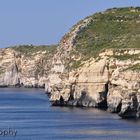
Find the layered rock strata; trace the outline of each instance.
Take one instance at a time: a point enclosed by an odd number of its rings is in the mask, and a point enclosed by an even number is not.
[[[114,113],[119,113],[120,116],[124,118],[129,118],[139,117],[139,103],[140,97],[139,99],[140,89],[140,73],[138,69],[137,68],[140,64],[140,60],[135,61],[129,60],[119,60],[113,57],[117,55],[115,54],[108,56],[108,49],[104,54],[104,56],[102,52],[102,58],[96,62],[95,58],[85,62],[82,67],[75,71],[69,72],[68,76],[60,82],[62,83],[60,84],[53,84],[48,88],[50,88],[49,92],[47,85],[46,87],[49,94],[50,100],[52,103],[52,105],[57,105],[64,106],[62,105],[70,106],[93,107],[106,109],[111,112]],[[128,51],[128,55],[130,55],[134,50],[130,49],[126,51]],[[139,49],[134,51],[139,53]],[[54,80],[57,81],[57,79]],[[123,54],[118,54],[121,55]]]
[[[64,36],[60,43],[55,56],[53,59],[53,65],[49,72],[49,76],[46,83],[45,89],[49,96],[52,105],[65,106],[97,107],[96,108],[106,109],[113,113],[117,113],[123,118],[139,118],[140,112],[139,102],[140,100],[140,49],[138,43],[140,35],[139,28],[134,35],[134,30],[130,30],[127,32],[124,27],[126,25],[131,27],[132,22],[136,28],[140,26],[139,17],[140,12],[139,8],[127,8],[125,9],[112,9],[102,13],[94,17],[88,17],[84,20],[79,22],[76,26],[73,27],[69,33]],[[90,52],[86,52],[86,49],[92,49],[91,46],[88,46],[88,41],[83,38],[88,36],[89,41],[93,43],[96,47],[95,41],[100,45],[97,47],[102,47],[98,41],[103,35],[102,32],[100,37],[101,28],[103,30],[102,26],[98,33],[94,35],[90,34],[94,27],[96,31],[97,29],[95,24],[99,24],[104,26],[104,24],[98,22],[103,19],[105,20],[104,23],[108,22],[113,24],[115,23],[113,31],[108,31],[113,36],[109,38],[102,38],[105,42],[110,41],[110,47],[106,46],[107,49],[102,49],[99,51],[95,46],[95,50],[97,54],[92,50],[94,55],[92,58]],[[120,34],[118,34],[119,26],[117,29],[116,25],[121,25],[124,29],[123,36]],[[90,57],[83,55],[88,53]],[[83,44],[81,44],[77,41],[82,41]],[[104,37],[105,37],[109,34],[107,32]],[[129,40],[130,34],[133,34]],[[122,45],[126,45],[124,49]],[[108,15],[108,18],[103,18]],[[79,43],[82,47],[80,49]],[[96,17],[101,16],[99,19]],[[111,42],[113,45],[115,46],[111,46]],[[78,51],[76,47],[79,47]],[[74,63],[74,69],[72,67]],[[111,16],[107,14],[112,14]],[[113,25],[108,25],[107,27]],[[106,32],[107,29],[103,31]],[[121,12],[123,13],[121,16]]]
[[[29,55],[19,52],[12,48],[7,48],[5,49],[0,49],[0,86],[3,87],[9,86],[22,87],[20,86],[27,87],[44,87],[45,85],[47,74],[50,64],[49,59],[46,58],[46,51],[38,51]]]
[[[21,49],[8,48],[0,50],[0,86],[5,86],[44,87],[45,85],[45,90],[49,97],[51,104],[57,106],[66,106],[89,107],[101,108],[113,113],[116,113],[123,118],[140,118],[140,49],[139,45],[140,37],[140,7],[130,7],[128,8],[115,8],[90,16],[79,22],[62,38],[55,52],[53,51],[47,52],[43,50],[31,50],[23,47],[22,51],[17,51]],[[32,52],[28,53],[28,49]]]

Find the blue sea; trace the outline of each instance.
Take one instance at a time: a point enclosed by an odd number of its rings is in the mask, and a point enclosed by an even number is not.
[[[140,120],[124,120],[120,118],[117,114],[113,114],[103,111],[96,109],[79,108],[59,107],[51,107],[47,96],[44,92],[44,90],[37,89],[11,88],[0,88],[0,140],[140,140]],[[11,135],[13,131],[17,132],[16,135]]]

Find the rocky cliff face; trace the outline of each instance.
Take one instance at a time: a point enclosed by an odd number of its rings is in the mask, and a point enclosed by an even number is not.
[[[110,9],[101,13],[97,13],[82,20],[71,29],[61,40],[57,48],[52,49],[44,47],[32,47],[34,46],[9,48],[0,50],[0,86],[11,86],[38,87],[45,87],[45,90],[49,96],[52,105],[61,106],[69,106],[92,107],[105,109],[113,113],[118,113],[123,118],[140,118],[140,41],[140,7],[135,8],[132,7],[128,8]]]
[[[139,16],[140,12],[140,8],[132,8],[111,9],[106,11],[102,13],[98,13],[83,20],[73,27],[69,33],[64,36],[60,43],[56,54],[53,59],[53,64],[50,70],[48,79],[47,80],[45,88],[53,105],[65,106],[74,106],[93,107],[106,109],[111,112],[117,113],[124,118],[139,117],[140,111],[139,107],[140,93],[140,50],[139,45],[140,37],[140,33],[139,29],[140,25],[140,18]]]
[[[49,92],[50,100],[52,103],[52,105],[57,105],[64,106],[62,105],[70,106],[93,107],[105,109],[113,113],[119,113],[120,116],[124,118],[133,117],[139,117],[140,109],[139,111],[140,78],[140,73],[139,69],[140,65],[140,49],[126,49],[124,50],[118,50],[122,52],[120,53],[114,53],[118,51],[116,50],[106,50],[106,52],[100,54],[101,58],[92,59],[85,61],[82,67],[77,70],[69,72],[67,77],[60,82],[63,84],[56,84],[51,86],[51,91]],[[135,52],[139,57],[135,60],[127,59],[129,60],[121,60],[114,57],[118,56],[124,56],[124,51],[126,55],[130,55],[132,58]]]
[[[47,74],[50,64],[50,59],[48,59],[52,54],[47,54],[47,49],[34,52],[30,52],[29,46],[24,47],[23,45],[19,50],[18,46],[17,48],[11,48],[1,49],[0,52],[0,86],[15,86],[34,87],[44,87],[45,85]],[[28,49],[27,50],[27,52],[23,51],[21,53],[21,49]],[[34,50],[34,48],[31,49]],[[37,49],[36,47],[35,49]]]
[[[69,70],[65,67],[69,66],[69,62],[76,58],[72,58],[71,53],[74,50],[73,45],[75,41],[76,36],[77,36],[81,29],[83,29],[87,26],[90,21],[90,18],[86,18],[83,22],[78,24],[77,26],[72,28],[70,33],[66,34],[60,42],[59,46],[57,47],[57,51],[53,58],[52,59],[52,66],[49,72],[49,77],[48,75],[46,86],[46,90],[47,92],[51,92],[55,87],[55,85],[59,86],[59,87],[63,88],[63,79],[64,79],[68,76],[68,72]]]
[[[109,111],[119,113],[120,116],[124,118],[135,117],[140,117],[139,114],[140,110],[139,107],[139,103],[140,97],[139,99],[140,89],[140,69],[139,71],[140,65],[140,50],[135,50],[135,52],[139,53],[139,55],[138,60],[134,60],[116,61],[116,63],[115,63],[117,67],[116,68],[112,74],[110,80],[110,85],[107,97],[108,109]],[[135,53],[132,50],[128,52],[130,52]]]

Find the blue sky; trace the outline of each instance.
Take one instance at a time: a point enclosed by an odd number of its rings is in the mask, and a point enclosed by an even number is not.
[[[47,44],[54,44],[58,43],[61,38],[65,33],[69,31],[70,27],[79,21],[79,20],[96,12],[106,10],[104,9],[115,7],[138,6],[140,6],[140,0],[0,0],[0,47],[4,47],[22,44],[32,44],[36,45]]]

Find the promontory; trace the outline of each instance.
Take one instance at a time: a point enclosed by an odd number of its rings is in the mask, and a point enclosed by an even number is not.
[[[112,113],[116,113],[123,118],[140,118],[140,7],[129,7],[125,8],[117,8],[109,9],[103,12],[97,13],[85,18],[72,27],[69,32],[65,34],[58,45],[48,46],[38,46],[28,45],[16,46],[8,48],[0,49],[0,86],[3,87],[11,86],[22,87],[43,87],[48,95],[51,103],[56,106],[67,106],[88,107],[104,109]]]

